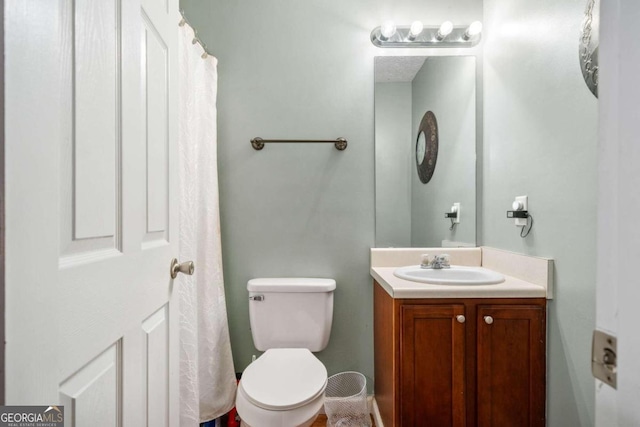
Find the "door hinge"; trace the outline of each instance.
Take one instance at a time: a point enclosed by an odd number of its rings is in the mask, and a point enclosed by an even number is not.
[[[607,384],[617,390],[617,338],[602,331],[594,330],[592,344],[592,373],[594,377]]]

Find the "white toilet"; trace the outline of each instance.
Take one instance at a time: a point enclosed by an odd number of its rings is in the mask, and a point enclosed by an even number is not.
[[[335,280],[308,278],[261,278],[249,280],[247,287],[249,294],[249,312],[253,341],[256,348],[265,352],[245,369],[238,387],[236,398],[236,408],[245,427],[306,427],[312,425],[324,403],[324,392],[327,382],[327,369],[312,353],[323,350],[328,345],[333,315],[333,295],[336,285]]]

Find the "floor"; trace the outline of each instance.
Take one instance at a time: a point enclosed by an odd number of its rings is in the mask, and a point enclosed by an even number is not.
[[[321,414],[321,416],[320,414],[314,423],[313,423],[311,427],[326,427],[327,425],[327,419],[326,415]],[[375,427],[375,423],[372,419],[372,427]]]

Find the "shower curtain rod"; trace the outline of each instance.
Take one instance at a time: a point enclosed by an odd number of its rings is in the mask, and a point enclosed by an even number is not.
[[[198,43],[203,48],[204,52],[201,56],[204,60],[205,59],[209,56],[213,56],[207,50],[206,44],[205,43],[201,41],[197,34],[197,30],[191,24],[186,17],[183,8],[182,10],[181,8],[180,13],[182,17],[178,25],[183,27],[186,23],[187,24],[193,29],[194,33],[194,37],[192,41],[192,45]]]

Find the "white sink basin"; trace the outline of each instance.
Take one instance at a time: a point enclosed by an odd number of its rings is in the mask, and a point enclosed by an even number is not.
[[[424,283],[446,285],[486,285],[502,283],[505,279],[502,274],[480,267],[451,266],[450,268],[436,269],[425,269],[417,265],[396,268],[394,275],[399,278],[411,281]]]

